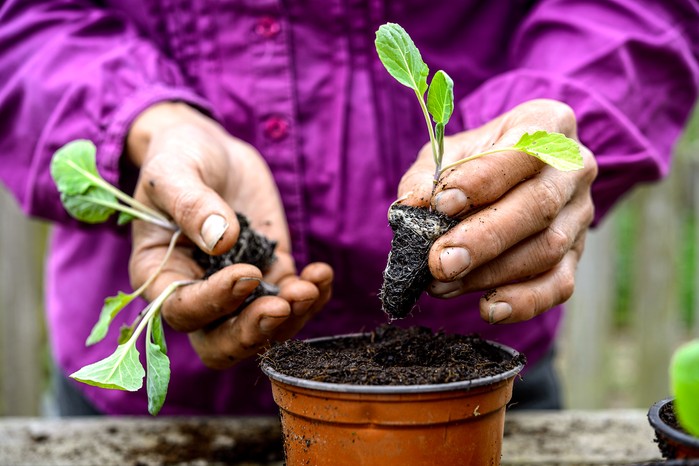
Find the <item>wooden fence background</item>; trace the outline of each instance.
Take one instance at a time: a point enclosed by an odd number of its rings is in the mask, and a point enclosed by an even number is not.
[[[7,192],[0,189],[0,415],[13,416],[39,414],[42,394],[48,382],[46,343],[43,321],[42,284],[42,265],[47,226],[43,224],[23,217],[14,201]]]
[[[699,336],[699,303],[692,292],[689,300],[680,297],[682,283],[692,279],[689,290],[699,289],[697,246],[697,228],[692,228],[699,212],[699,175],[699,119],[695,118],[678,149],[671,176],[661,183],[639,188],[623,201],[598,229],[590,235],[577,276],[576,292],[568,306],[564,331],[559,346],[558,361],[563,378],[567,407],[592,409],[632,407],[644,408],[668,394],[667,366],[672,352],[679,344],[692,336]],[[0,189],[0,416],[36,415],[40,413],[41,398],[48,380],[48,362],[45,333],[43,327],[41,265],[47,228],[44,224],[24,218],[8,194]],[[621,290],[625,290],[629,319],[619,324],[619,299]]]
[[[649,407],[653,402],[669,394],[667,367],[674,349],[689,338],[699,337],[699,240],[699,117],[695,115],[676,151],[670,176],[660,183],[639,187],[620,203],[600,227],[591,233],[586,242],[586,250],[577,272],[575,293],[568,305],[564,333],[560,341],[559,363],[563,377],[567,406],[577,408]],[[629,308],[627,321],[618,323],[621,305]],[[627,295],[627,302],[619,304],[621,291]]]

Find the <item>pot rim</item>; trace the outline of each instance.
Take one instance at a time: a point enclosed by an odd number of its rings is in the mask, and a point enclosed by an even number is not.
[[[518,374],[524,367],[523,363],[501,374],[469,380],[438,384],[404,385],[365,385],[345,384],[314,381],[286,375],[274,370],[263,360],[260,366],[263,373],[273,380],[297,387],[332,392],[366,394],[402,394],[425,393],[467,390],[477,387],[491,385],[511,378]],[[314,338],[305,341],[310,343],[326,341],[344,338],[352,338],[369,335],[368,333],[353,333],[340,335]],[[488,340],[483,341],[501,350],[514,358],[520,354],[517,350],[503,344]]]
[[[651,426],[655,429],[661,432],[670,439],[693,448],[699,448],[699,438],[690,435],[679,431],[671,427],[660,418],[660,411],[662,407],[674,400],[674,397],[668,397],[653,404],[649,410],[648,415],[648,419]]]

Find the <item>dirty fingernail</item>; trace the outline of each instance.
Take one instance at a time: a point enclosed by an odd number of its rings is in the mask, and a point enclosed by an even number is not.
[[[293,302],[292,307],[292,313],[296,316],[301,316],[305,314],[311,307],[315,300],[311,299],[306,300],[302,300]]]
[[[246,296],[250,294],[260,284],[261,280],[255,277],[243,277],[239,278],[233,286],[232,292],[233,296]]]
[[[510,304],[505,302],[497,302],[489,305],[489,323],[494,324],[500,322],[506,319],[511,316],[512,312],[512,308]]]
[[[451,279],[459,275],[469,267],[471,263],[471,259],[469,251],[464,248],[456,247],[450,247],[444,249],[440,254],[439,260],[442,272],[446,278]]]
[[[408,191],[408,192],[397,198],[393,203],[394,204],[396,204],[406,200],[412,195],[413,191]]]
[[[452,188],[439,192],[435,197],[434,202],[434,206],[436,210],[443,213],[448,216],[453,216],[458,214],[464,210],[468,201],[467,196],[459,189]]]
[[[205,220],[201,229],[201,236],[207,249],[212,251],[221,238],[228,227],[228,225],[224,217],[216,214],[212,214]]]
[[[286,319],[286,317],[274,317],[269,316],[265,317],[262,317],[259,322],[259,326],[262,331],[266,333],[269,333],[273,331],[283,323]]]
[[[438,296],[445,297],[451,293],[457,291],[461,289],[461,283],[458,281],[449,282],[445,282],[434,280],[430,287],[430,293],[434,296]]]

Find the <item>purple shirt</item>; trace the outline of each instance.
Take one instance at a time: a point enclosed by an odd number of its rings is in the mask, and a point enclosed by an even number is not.
[[[373,32],[385,21],[398,22],[410,33],[432,70],[443,69],[454,78],[457,107],[448,132],[477,127],[521,102],[542,97],[563,100],[576,110],[581,140],[595,153],[601,170],[594,187],[597,221],[635,183],[657,179],[668,171],[670,153],[697,95],[699,28],[697,3],[679,0],[579,0],[345,1],[313,0],[304,2],[263,0],[213,2],[201,0],[55,0],[7,0],[0,8],[0,180],[13,192],[26,213],[55,221],[46,273],[46,303],[51,346],[58,365],[68,373],[108,355],[114,350],[119,324],[132,320],[143,302],[124,311],[103,343],[85,349],[84,343],[105,297],[130,288],[126,269],[131,245],[128,227],[82,225],[67,217],[47,170],[52,152],[70,140],[87,137],[98,145],[98,168],[105,178],[128,189],[134,174],[120,171],[120,158],[129,125],[142,110],[160,100],[181,100],[206,110],[232,134],[253,144],[269,163],[283,197],[298,267],[315,260],[329,261],[336,273],[334,300],[304,329],[302,337],[366,330],[386,321],[376,297],[391,238],[385,212],[396,196],[398,181],[427,139],[422,116],[413,94],[390,77],[377,59]],[[222,373],[204,368],[183,334],[167,331],[173,375],[163,414],[258,414],[275,412],[267,383],[253,359]],[[450,300],[422,299],[418,310],[400,325],[422,324],[455,332],[477,332],[525,352],[532,364],[551,347],[562,314],[558,308],[526,323],[491,327],[479,319],[477,294]],[[81,387],[98,408],[112,414],[145,414],[146,391],[133,393]]]

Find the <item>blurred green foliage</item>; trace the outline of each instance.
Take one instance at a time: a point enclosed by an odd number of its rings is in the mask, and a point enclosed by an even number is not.
[[[697,265],[697,241],[699,204],[698,186],[693,185],[692,173],[685,173],[676,179],[683,185],[679,187],[679,209],[681,229],[680,234],[680,251],[678,264],[680,316],[683,324],[690,328],[695,324],[695,308],[698,304],[699,294],[696,288],[698,278]],[[633,203],[623,201],[613,214],[613,218],[616,241],[615,274],[616,290],[613,322],[618,329],[630,325],[632,317],[632,300],[634,272],[636,267],[641,267],[634,258],[636,248],[639,219],[639,215]],[[681,161],[683,167],[689,167],[693,170],[699,170],[699,107],[697,107],[676,148],[674,165]]]

